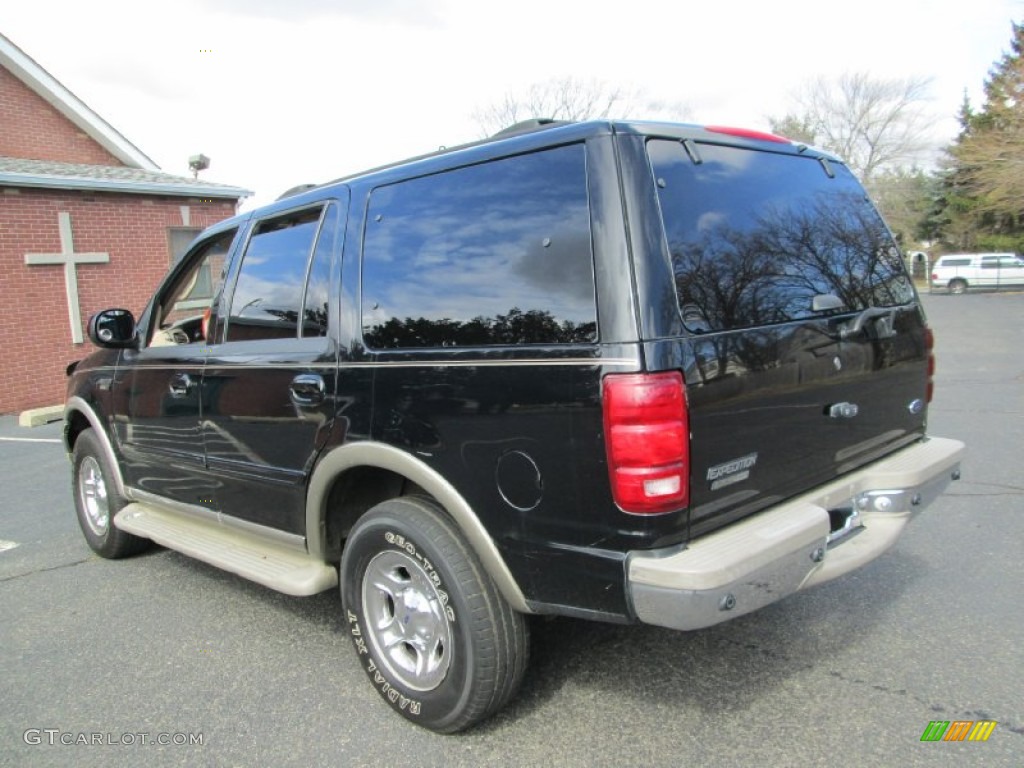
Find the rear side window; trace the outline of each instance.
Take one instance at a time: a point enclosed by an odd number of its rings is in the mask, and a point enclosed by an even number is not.
[[[245,252],[233,295],[228,322],[227,340],[232,341],[297,337],[303,304],[303,295],[309,263],[323,209],[318,207],[262,221],[255,228]],[[320,335],[317,329],[307,335]]]
[[[942,267],[949,267],[968,266],[972,263],[970,258],[945,258],[940,260],[937,266]]]
[[[832,293],[850,310],[904,304],[914,297],[899,252],[879,216],[867,200],[864,191],[844,166],[832,163],[826,169],[817,159],[696,142],[688,150],[679,141],[651,140],[647,148],[657,183],[682,317],[689,330],[703,332],[781,323],[816,316],[812,308],[813,297]]]
[[[596,306],[584,146],[572,145],[471,166],[378,188],[370,197],[363,252],[363,336],[372,348],[452,347],[587,342],[597,339]]]
[[[335,242],[338,232],[338,223],[337,206],[331,202],[323,218],[323,222],[316,244],[307,279],[302,314],[303,322],[298,330],[303,337],[328,336],[328,315],[332,253],[335,248]]]

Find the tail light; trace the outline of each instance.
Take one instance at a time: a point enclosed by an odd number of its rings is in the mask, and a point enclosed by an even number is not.
[[[927,363],[926,403],[931,403],[933,397],[934,387],[934,377],[936,366],[934,351],[934,335],[931,328],[925,326],[925,337],[926,351],[928,356]]]
[[[635,514],[659,514],[674,511],[687,505],[689,493],[689,426],[684,383],[680,372],[610,375],[603,380],[603,412],[610,481],[615,502],[625,512]]]
[[[727,135],[742,138],[763,141],[788,144],[792,143],[789,139],[781,136],[764,132],[743,128],[727,126],[704,126],[704,129],[709,132]]]

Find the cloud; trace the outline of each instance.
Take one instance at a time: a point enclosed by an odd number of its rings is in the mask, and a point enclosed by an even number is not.
[[[105,57],[82,61],[78,70],[83,77],[103,84],[105,88],[117,87],[140,94],[152,99],[175,101],[186,100],[192,96],[193,87],[187,80],[175,76],[174,72],[154,61],[129,60],[124,56],[118,57]]]
[[[290,0],[286,3],[279,0],[203,0],[203,7],[235,16],[252,16],[296,23],[301,23],[327,16],[345,16],[373,20],[391,21],[399,18],[403,24],[413,26],[438,26],[442,23],[440,17],[419,0],[331,0]]]

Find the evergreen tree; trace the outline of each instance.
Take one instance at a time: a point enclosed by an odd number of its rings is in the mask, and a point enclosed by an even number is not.
[[[985,83],[985,101],[979,111],[973,111],[966,99],[960,113],[961,132],[948,151],[952,166],[944,173],[944,197],[932,214],[932,223],[941,227],[945,240],[954,247],[968,249],[1021,250],[1024,245],[1024,24],[1012,23],[1011,49],[993,66]]]

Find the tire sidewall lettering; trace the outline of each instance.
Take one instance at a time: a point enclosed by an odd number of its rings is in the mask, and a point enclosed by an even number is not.
[[[445,613],[450,624],[456,624],[456,615],[454,609],[450,602],[448,591],[444,589],[442,580],[433,563],[421,553],[418,547],[405,536],[391,531],[385,531],[384,540],[389,546],[403,552],[416,559],[427,574],[438,593],[439,598],[445,610]]]
[[[368,628],[364,625],[360,578],[358,584],[348,585],[345,590],[348,597],[345,618],[348,625],[348,632],[364,670],[372,685],[393,709],[412,719],[431,718],[432,704],[458,696],[463,682],[455,669],[427,696],[408,691],[399,683],[388,678],[385,670],[375,662],[372,648],[367,639]],[[388,550],[397,551],[415,559],[433,584],[452,630],[453,638],[458,635],[457,614],[447,590],[443,588],[445,582],[434,563],[437,558],[428,557],[409,536],[385,528],[357,544],[360,548],[357,559],[360,575],[375,555]],[[369,545],[375,539],[378,545]]]

